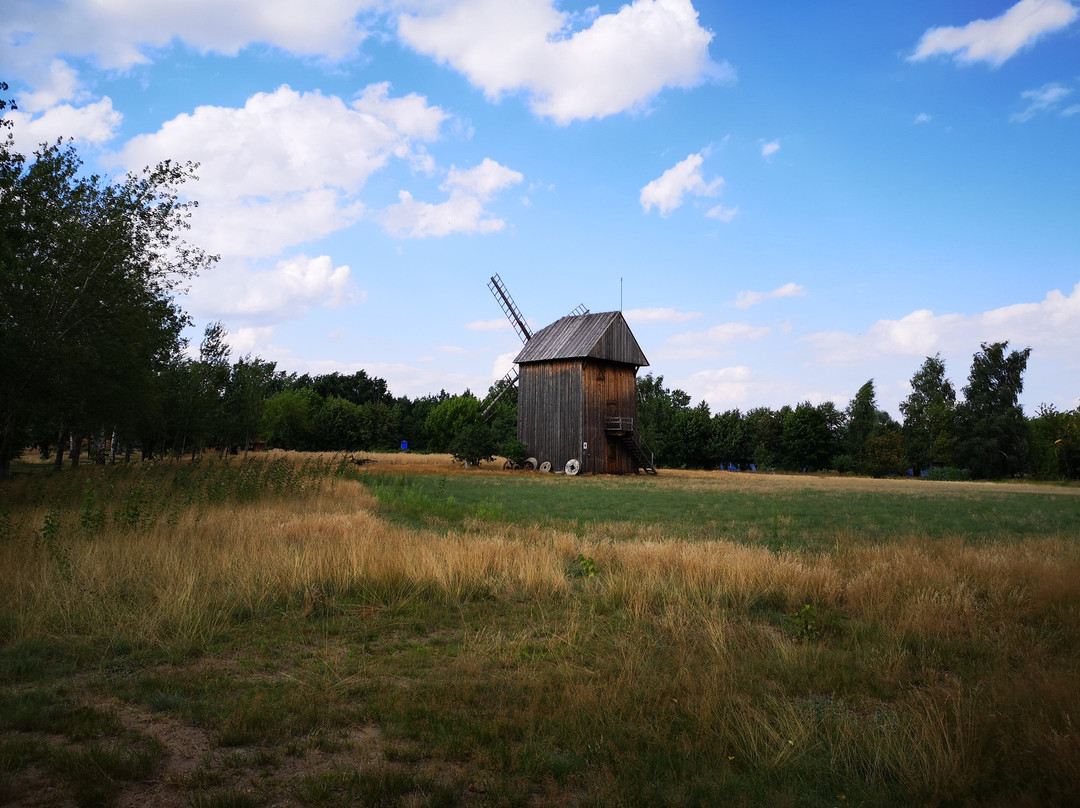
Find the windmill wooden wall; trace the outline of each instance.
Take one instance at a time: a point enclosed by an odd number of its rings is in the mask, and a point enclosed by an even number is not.
[[[619,418],[636,424],[637,412],[636,375],[638,368],[648,363],[619,311],[566,317],[535,334],[515,360],[519,364],[518,437],[529,446],[531,454],[541,462],[549,461],[554,469],[562,469],[570,458],[580,460],[582,473],[633,473],[639,466],[621,440],[608,432],[608,419]]]

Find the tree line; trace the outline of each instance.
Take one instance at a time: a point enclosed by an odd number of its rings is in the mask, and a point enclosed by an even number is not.
[[[1029,475],[1050,479],[1080,478],[1080,407],[1065,413],[1043,404],[1032,418],[1026,417],[1019,403],[1030,349],[1010,350],[1007,342],[983,343],[974,357],[962,398],[958,398],[939,354],[926,359],[910,380],[911,392],[900,405],[902,423],[878,407],[873,379],[866,381],[843,410],[830,401],[815,405],[805,402],[775,410],[765,407],[712,414],[705,401],[691,408],[686,392],[664,388],[663,377],[650,374],[638,380],[639,428],[646,445],[654,452],[657,463],[669,467],[851,472],[874,476],[928,473],[939,478],[1000,478]]]
[[[82,463],[84,448],[97,464],[132,457],[195,457],[206,451],[237,452],[259,447],[344,451],[408,448],[449,453],[477,462],[499,453],[521,462],[529,449],[516,440],[516,390],[507,390],[487,419],[481,417],[482,402],[468,390],[459,395],[393,396],[385,381],[361,371],[312,376],[283,373],[273,363],[251,355],[232,359],[222,323],[208,325],[195,355],[183,335],[192,322],[175,300],[187,281],[218,260],[182,239],[194,202],[182,201],[182,186],[196,179],[197,165],[166,162],[112,182],[86,171],[71,143],[43,144],[30,159],[16,151],[10,130],[0,144],[0,477],[9,476],[11,460],[32,445],[57,465]],[[901,405],[903,424],[878,408],[872,379],[843,410],[830,402],[711,414],[706,402],[692,407],[686,392],[664,388],[662,375],[638,379],[639,429],[658,466],[855,472],[879,475],[938,467],[958,469],[978,478],[1023,474],[1072,479],[1080,475],[1080,414],[1044,407],[1027,419],[1018,403],[1030,349],[1009,351],[1007,343],[992,343],[977,352],[959,400],[939,357],[929,357],[912,379],[912,393]],[[0,97],[0,112],[12,103]]]

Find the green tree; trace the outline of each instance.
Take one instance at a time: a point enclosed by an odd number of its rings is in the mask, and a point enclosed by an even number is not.
[[[494,456],[497,451],[497,440],[493,427],[479,419],[464,425],[457,433],[449,444],[449,450],[455,458],[469,466],[479,466],[481,462],[494,460]]]
[[[748,462],[749,452],[746,447],[744,424],[741,412],[737,409],[715,414],[712,419],[711,442],[710,453],[715,465],[721,468],[727,468],[729,464],[741,465]]]
[[[791,470],[807,469],[815,471],[829,467],[833,453],[833,438],[830,428],[828,413],[826,409],[813,406],[808,401],[800,404],[786,414],[782,425],[781,444],[781,467]]]
[[[928,358],[910,380],[912,391],[900,405],[903,421],[902,433],[904,454],[908,462],[916,469],[925,469],[932,465],[949,466],[953,464],[953,449],[955,438],[956,398],[954,388],[945,375],[945,366],[939,354]]]
[[[312,448],[314,414],[319,404],[318,396],[308,388],[299,390],[284,390],[270,397],[266,402],[263,413],[262,433],[270,447],[276,448],[306,450]]]
[[[685,441],[671,433],[676,413],[689,408],[690,396],[680,389],[669,390],[663,386],[663,376],[654,376],[650,373],[637,379],[638,418],[637,429],[643,441],[652,451],[658,464],[669,465],[681,465],[684,460]]]
[[[272,383],[275,371],[275,364],[249,355],[238,360],[232,367],[223,399],[224,415],[224,439],[219,447],[223,453],[237,447],[246,453],[261,437],[267,392]]]
[[[980,351],[974,355],[967,385],[963,388],[964,402],[958,407],[957,418],[958,430],[957,455],[961,463],[977,477],[1000,478],[1024,472],[1028,458],[1028,424],[1018,400],[1023,388],[1023,377],[1031,349],[1009,351],[1007,342],[982,343]]]
[[[1051,405],[1041,404],[1035,417],[1029,421],[1031,462],[1033,471],[1037,476],[1047,479],[1080,479],[1080,408],[1067,412],[1059,412]]]
[[[870,379],[860,387],[855,396],[850,402],[846,411],[846,423],[843,441],[843,448],[853,469],[860,473],[867,473],[867,442],[875,432],[878,424],[875,389],[873,379]]]
[[[186,318],[173,299],[186,280],[216,260],[181,240],[191,203],[181,202],[179,187],[195,178],[195,165],[165,162],[112,184],[85,172],[72,144],[43,145],[30,160],[15,150],[11,134],[0,145],[0,332],[0,475],[6,475],[16,447],[29,428],[47,423],[61,437],[68,431],[78,436],[131,431],[145,412],[155,377],[177,352]]]
[[[666,433],[664,439],[664,461],[666,465],[678,467],[706,469],[713,468],[716,462],[714,455],[713,424],[707,402],[702,401],[695,407],[686,407],[673,409],[668,420]]]
[[[450,451],[451,445],[455,438],[467,426],[481,421],[481,409],[480,402],[468,390],[465,394],[448,398],[440,402],[428,415],[425,422],[425,430],[429,448],[437,452]]]
[[[745,441],[750,451],[744,465],[754,464],[762,469],[776,467],[779,463],[782,456],[782,442],[783,424],[790,407],[784,407],[778,412],[766,407],[756,407],[745,413],[744,422]]]

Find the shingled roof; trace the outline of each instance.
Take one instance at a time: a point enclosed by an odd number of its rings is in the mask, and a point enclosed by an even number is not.
[[[525,345],[514,361],[520,363],[579,358],[591,358],[634,365],[640,367],[649,364],[621,313],[616,311],[591,314],[566,316],[537,332]]]

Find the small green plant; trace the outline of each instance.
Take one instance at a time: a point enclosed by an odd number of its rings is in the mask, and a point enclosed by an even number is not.
[[[579,553],[571,570],[571,576],[577,578],[592,579],[597,577],[598,572],[594,558]]]
[[[4,504],[0,509],[0,543],[7,541],[14,537],[16,529],[10,505]]]
[[[516,469],[523,466],[525,462],[529,457],[529,448],[527,444],[515,438],[511,438],[502,444],[500,448],[502,455],[510,461]]]
[[[932,468],[927,473],[925,479],[932,481],[970,481],[972,477],[970,469],[961,469],[950,467],[942,467],[940,468]]]
[[[61,518],[58,510],[53,508],[46,513],[42,527],[38,530],[38,538],[53,563],[63,578],[69,580],[71,575],[71,548],[61,540]]]
[[[798,638],[806,641],[815,640],[821,636],[821,619],[816,608],[812,604],[806,603],[801,609],[791,615],[793,631]]]
[[[88,488],[85,492],[79,514],[79,523],[80,529],[84,534],[93,535],[99,532],[105,524],[106,517],[104,504],[98,502],[94,489]]]

